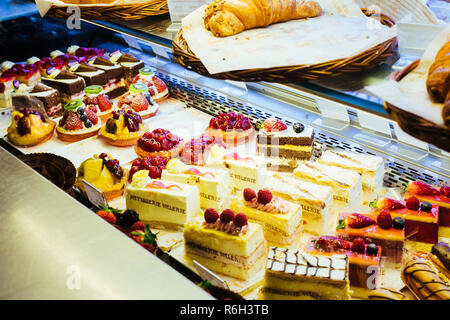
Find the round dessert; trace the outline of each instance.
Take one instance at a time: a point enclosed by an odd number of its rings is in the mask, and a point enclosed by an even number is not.
[[[133,112],[129,109],[130,110],[116,110],[112,112],[112,117],[107,120],[105,124],[100,130],[100,134],[103,139],[108,143],[115,146],[130,146],[134,145],[139,138],[144,134],[145,130],[140,115],[137,113]]]
[[[251,136],[255,131],[253,126],[249,118],[241,114],[237,114],[234,112],[230,112],[228,113],[221,113],[216,117],[211,119],[207,128],[205,134],[209,136],[218,138],[227,145],[237,145],[242,144],[248,142]]]
[[[139,74],[133,78],[132,83],[145,83],[148,87],[148,91],[152,98],[155,102],[159,103],[164,100],[169,96],[169,92],[166,85],[163,80],[156,76],[154,70],[148,67],[144,67],[139,70]]]
[[[76,187],[85,192],[82,181],[83,179],[104,193],[107,200],[109,201],[123,194],[124,190],[124,185],[127,180],[128,175],[128,171],[122,168],[118,160],[105,153],[101,153],[100,155],[94,155],[93,157],[83,161],[77,170],[77,178],[75,184]]]
[[[120,97],[117,105],[119,109],[131,109],[135,112],[139,113],[142,119],[146,119],[151,117],[155,115],[159,108],[158,103],[154,102],[149,93],[147,85],[140,83],[135,83],[130,86],[130,90]]]
[[[183,140],[179,137],[173,134],[169,131],[164,129],[159,128],[150,132],[146,132],[142,137],[138,139],[137,143],[135,146],[135,150],[137,154],[140,158],[160,156],[170,159],[171,158],[176,157],[180,154]]]
[[[97,111],[96,107],[86,107],[84,103],[80,100],[73,100],[64,106],[64,113],[56,128],[59,139],[69,142],[73,142],[88,138],[97,134],[101,127],[101,123],[97,115]]]
[[[133,161],[131,167],[128,180],[131,182],[133,177],[136,172],[145,172],[145,176],[147,176],[153,179],[160,179],[161,177],[162,170],[166,169],[166,166],[169,160],[170,159],[160,156],[153,157],[146,157],[142,159],[137,159]]]
[[[55,122],[45,118],[39,111],[28,108],[23,108],[12,112],[12,121],[7,130],[7,139],[13,144],[20,147],[30,147],[44,142],[50,139],[53,135],[56,124]]]
[[[218,138],[207,136],[208,135],[203,135],[197,138],[194,138],[184,144],[181,153],[181,159],[184,163],[198,165],[204,165],[210,150],[213,144],[218,144],[221,146],[223,146],[221,142],[216,139]]]
[[[103,121],[107,120],[111,115],[114,110],[113,104],[107,95],[103,94],[103,90],[102,86],[96,85],[92,85],[84,88],[85,95],[83,99],[84,104],[89,108],[96,109],[97,111],[97,116]]]

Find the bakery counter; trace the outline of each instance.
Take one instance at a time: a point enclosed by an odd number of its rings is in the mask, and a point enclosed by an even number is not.
[[[184,299],[208,299],[212,297],[165,263],[136,244],[75,200],[0,147],[0,158],[2,162],[0,173],[2,179],[0,209],[2,221],[0,228],[1,239],[0,254],[0,295],[1,299]]]

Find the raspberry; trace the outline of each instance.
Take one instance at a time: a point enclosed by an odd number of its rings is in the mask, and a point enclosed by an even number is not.
[[[83,129],[83,125],[78,115],[74,112],[69,112],[67,115],[67,117],[65,123],[65,129],[68,130],[78,130]]]
[[[206,209],[204,214],[204,218],[207,223],[215,223],[219,217],[219,216],[218,212],[215,209],[211,208],[207,208],[209,209]]]
[[[385,229],[390,229],[392,226],[392,221],[393,223],[392,217],[389,211],[387,210],[383,210],[378,214],[377,219],[377,223],[380,228]]]
[[[230,209],[226,209],[221,213],[220,218],[221,222],[224,223],[228,223],[234,219],[234,212]]]
[[[410,210],[418,211],[416,210],[418,210],[420,206],[420,202],[419,201],[416,197],[412,196],[406,200],[406,207]]]
[[[145,224],[143,222],[139,221],[135,222],[130,228],[130,232],[135,231],[144,231],[145,227]]]
[[[103,210],[101,210],[96,213],[96,214],[103,219],[108,222],[112,224],[115,224],[117,220],[115,216],[112,212],[110,212]]]
[[[258,202],[262,204],[266,204],[269,203],[272,199],[273,198],[272,194],[269,190],[265,189],[262,189],[258,191]]]
[[[256,195],[255,191],[250,188],[245,188],[243,192],[243,196],[246,201],[250,201],[256,197]]]
[[[112,105],[112,103],[107,97],[103,95],[99,95],[97,98],[98,105],[101,112],[111,109]]]
[[[234,217],[233,222],[236,227],[242,227],[248,224],[248,220],[246,215],[243,213],[239,213]]]
[[[352,246],[351,247],[351,251],[359,253],[364,254],[365,250],[365,241],[361,238],[356,238],[353,242]]]
[[[138,94],[140,95],[135,96],[131,104],[131,108],[136,112],[143,111],[147,110],[149,104],[147,99],[146,99],[144,95]]]

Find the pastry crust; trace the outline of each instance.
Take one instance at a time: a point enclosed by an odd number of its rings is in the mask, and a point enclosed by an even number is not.
[[[9,133],[7,136],[9,141],[16,146],[21,147],[30,147],[38,145],[45,142],[49,140],[53,137],[54,131],[54,129],[56,125],[56,123],[53,123],[53,127],[51,131],[47,134],[43,136],[34,142],[29,144],[18,143],[15,139],[11,139]]]
[[[59,139],[66,142],[74,142],[78,141],[97,135],[100,128],[98,128],[94,130],[89,132],[85,132],[80,134],[67,134],[56,130]]]
[[[141,135],[137,137],[133,138],[123,139],[113,139],[100,135],[108,144],[115,146],[122,147],[126,147],[133,146],[137,141],[143,134],[146,131],[143,131]]]
[[[247,130],[241,130],[223,131],[219,129],[214,129],[209,127],[205,130],[205,134],[211,137],[215,137],[221,142],[229,146],[235,146],[249,142],[250,138],[255,131],[253,127]]]
[[[165,158],[172,158],[177,157],[180,153],[182,149],[183,145],[183,141],[179,141],[181,142],[173,148],[167,151],[152,152],[148,152],[139,147],[136,143],[135,147],[135,151],[137,155],[141,158],[150,157],[161,156]]]

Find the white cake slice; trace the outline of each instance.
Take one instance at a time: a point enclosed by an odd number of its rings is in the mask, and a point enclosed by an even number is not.
[[[330,187],[333,189],[333,205],[340,207],[347,207],[350,209],[355,208],[362,204],[362,191],[361,176],[358,172],[333,166],[326,165],[321,163],[308,161],[299,162],[299,166],[294,170],[294,176],[299,179]]]
[[[218,169],[226,169],[229,173],[234,189],[242,190],[247,187],[254,189],[258,189],[264,185],[265,172],[264,163],[257,160],[257,157],[251,157],[233,152],[230,151],[217,145],[213,145],[208,156],[206,163],[206,167]]]
[[[198,186],[200,196],[200,206],[203,208],[213,208],[219,211],[223,210],[227,207],[230,200],[231,192],[231,185],[229,173],[225,170],[208,168],[196,166],[186,165],[178,159],[171,159],[167,165],[167,169],[162,171],[161,179]]]
[[[344,151],[326,150],[318,160],[318,162],[333,166],[340,167],[346,169],[353,170],[361,174],[362,179],[363,197],[364,204],[366,204],[375,199],[380,191],[383,184],[384,170],[384,163],[383,158],[367,154],[363,154]]]
[[[187,184],[178,183],[166,180],[154,180],[147,177],[141,177],[132,180],[132,184],[126,187],[126,208],[136,210],[139,214],[141,220],[149,224],[151,227],[178,230],[182,230],[185,223],[189,221],[196,215],[200,213],[200,198],[198,188]]]
[[[283,173],[275,173],[267,178],[266,183],[266,188],[270,190],[273,194],[284,199],[298,203],[302,208],[302,212],[304,224],[304,230],[313,234],[319,235],[326,234],[332,234],[337,226],[337,216],[336,211],[332,210],[333,192],[330,187],[316,184],[294,178],[291,174]]]

